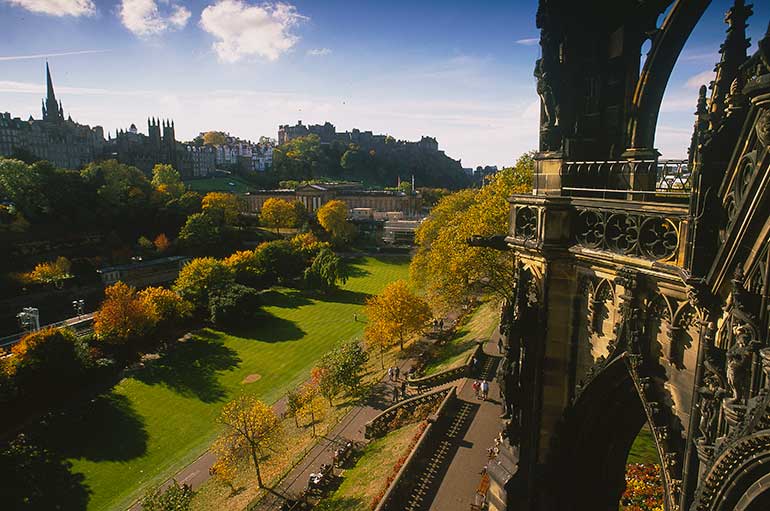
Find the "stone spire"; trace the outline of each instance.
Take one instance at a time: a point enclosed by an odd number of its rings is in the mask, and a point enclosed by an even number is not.
[[[63,109],[61,106],[61,102],[57,102],[48,63],[46,61],[46,70],[47,92],[43,110],[43,120],[56,122],[63,120]]]
[[[721,60],[715,67],[716,77],[711,86],[712,91],[709,110],[710,130],[718,129],[725,115],[726,100],[733,82],[738,76],[740,67],[747,59],[746,49],[751,45],[746,36],[747,19],[753,12],[753,6],[745,4],[745,0],[735,0],[734,6],[727,11],[725,21],[728,25],[726,39],[720,48]]]
[[[705,85],[702,85],[699,90],[698,100],[695,113],[695,121],[690,146],[688,152],[688,157],[691,170],[692,165],[696,158],[698,148],[703,141],[705,135],[708,128],[709,120],[706,95],[707,89]]]

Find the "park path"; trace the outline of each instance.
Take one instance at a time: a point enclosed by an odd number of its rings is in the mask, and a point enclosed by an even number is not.
[[[333,451],[343,439],[359,442],[364,442],[363,427],[368,421],[393,404],[392,399],[393,383],[388,381],[386,373],[373,390],[372,394],[363,405],[352,408],[328,435],[320,439],[287,476],[281,480],[275,490],[276,493],[287,496],[299,493],[306,486],[310,472],[315,472],[322,463],[330,463],[333,457]],[[166,480],[160,487],[164,489],[170,486],[174,480],[181,484],[187,484],[196,489],[203,485],[211,476],[209,470],[216,461],[216,455],[207,449],[202,455]],[[276,509],[281,500],[270,494],[256,509]],[[287,410],[287,400],[284,396],[273,405],[274,412],[281,417]],[[409,358],[398,362],[403,378],[417,360]],[[450,327],[457,319],[460,313],[452,311],[444,318],[445,326]],[[141,496],[129,507],[127,511],[142,511]]]
[[[252,511],[264,511],[280,509],[285,497],[293,498],[297,496],[306,488],[310,473],[318,471],[321,464],[332,464],[334,450],[348,441],[360,444],[366,442],[364,435],[364,425],[384,410],[393,405],[392,394],[394,385],[400,387],[402,380],[415,361],[414,359],[406,359],[398,362],[402,377],[398,381],[390,382],[386,373],[376,385],[364,404],[352,408],[330,433],[320,439],[291,472],[280,481],[270,494],[266,495]]]

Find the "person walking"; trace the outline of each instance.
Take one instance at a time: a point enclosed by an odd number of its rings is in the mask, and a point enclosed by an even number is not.
[[[358,318],[357,313],[354,313],[354,322],[358,322]]]
[[[394,403],[398,401],[399,397],[399,390],[397,386],[394,386],[393,389],[393,401]]]
[[[480,383],[478,380],[474,380],[472,387],[474,391],[475,395],[475,398],[478,399],[479,397],[480,387]]]
[[[401,393],[402,399],[406,399],[408,396],[406,379],[401,383]]]
[[[389,381],[393,381],[393,366],[389,367],[387,372]]]
[[[400,376],[400,369],[398,366],[394,366],[394,376],[396,381],[398,381]]]
[[[498,338],[498,344],[497,342],[498,349],[498,353],[501,354],[503,353],[503,343],[502,338]]]
[[[481,384],[481,388],[482,400],[486,401],[488,396],[489,388],[489,384],[486,380],[482,380]]]

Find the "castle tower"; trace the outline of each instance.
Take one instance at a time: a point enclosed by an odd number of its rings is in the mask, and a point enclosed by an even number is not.
[[[61,102],[56,100],[55,94],[49,67],[47,61],[46,64],[47,97],[44,101],[42,112],[44,121],[59,122],[63,121],[64,117]]]
[[[151,117],[148,121],[148,138],[149,136],[151,146],[156,149],[159,149],[161,144],[161,137],[160,128],[157,119]]]

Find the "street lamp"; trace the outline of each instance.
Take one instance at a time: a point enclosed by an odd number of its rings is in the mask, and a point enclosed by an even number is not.
[[[73,300],[72,303],[73,309],[75,313],[75,314],[78,318],[84,314],[84,301],[83,299],[79,299],[77,300]]]
[[[37,308],[29,307],[25,307],[22,311],[16,315],[20,323],[21,327],[25,330],[36,331],[40,329],[39,316],[39,311]]]

